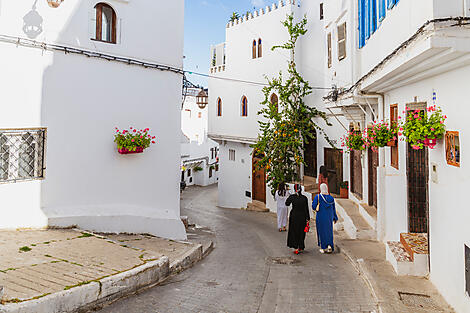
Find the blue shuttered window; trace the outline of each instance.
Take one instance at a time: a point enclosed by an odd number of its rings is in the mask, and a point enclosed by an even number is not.
[[[369,10],[371,0],[365,0],[364,18],[365,26],[365,38],[368,39],[369,39],[371,34],[370,27],[370,18],[369,20],[370,12],[370,8]]]
[[[373,34],[377,29],[377,0],[370,0],[370,14],[369,18],[370,22],[370,33]]]
[[[379,2],[378,6],[379,12],[379,21],[381,21],[385,18],[386,14],[386,0],[378,0]]]
[[[387,5],[388,9],[390,9],[394,6],[396,1],[394,0],[387,0]]]
[[[367,0],[358,0],[358,18],[359,26],[358,24],[359,36],[359,48],[362,48],[365,44],[366,39],[365,34],[365,1]]]

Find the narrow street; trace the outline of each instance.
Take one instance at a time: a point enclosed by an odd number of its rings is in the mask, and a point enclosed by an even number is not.
[[[287,234],[276,231],[275,219],[271,214],[217,208],[217,187],[213,186],[207,188],[191,187],[182,194],[182,213],[189,216],[190,222],[209,227],[215,234],[215,248],[211,254],[193,268],[171,278],[161,285],[113,304],[99,311],[103,313],[192,312],[319,312],[373,312],[375,308],[370,292],[355,270],[342,254],[324,255],[320,254],[314,244],[316,237],[312,232],[308,238],[306,252],[296,257],[285,245]],[[277,264],[275,257],[282,261],[293,261],[293,264]]]

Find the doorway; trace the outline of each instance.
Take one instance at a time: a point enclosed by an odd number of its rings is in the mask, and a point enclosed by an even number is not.
[[[311,138],[308,143],[307,142],[304,146],[304,155],[305,163],[304,174],[307,176],[313,177],[317,177],[317,138],[316,129],[313,134],[315,138]]]
[[[362,155],[362,151],[355,150],[351,150],[350,155],[350,161],[351,191],[357,197],[362,201],[363,193],[362,169],[362,164],[361,159]]]
[[[328,175],[328,181],[329,189],[330,193],[336,194],[340,194],[340,185],[343,180],[343,156],[340,150],[331,148],[325,148],[324,151],[325,168],[326,168]]]
[[[253,175],[252,178],[252,190],[253,194],[252,199],[266,203],[266,178],[265,169],[263,168],[257,168],[257,164],[260,160],[259,158],[253,157],[252,166]]]
[[[368,205],[377,208],[377,171],[379,160],[379,158],[378,151],[373,151],[372,149],[368,149],[368,192],[369,194]]]

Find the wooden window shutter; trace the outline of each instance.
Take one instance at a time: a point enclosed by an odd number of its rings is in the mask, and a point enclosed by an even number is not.
[[[338,60],[340,61],[346,58],[346,23],[343,23],[337,27],[338,33]]]
[[[332,64],[332,38],[331,33],[328,33],[327,37],[327,41],[328,59],[328,68],[331,68]]]
[[[399,157],[398,142],[393,146],[391,148],[391,166],[397,169],[399,169]],[[392,126],[396,126],[398,122],[398,105],[393,103],[390,107],[390,119]]]

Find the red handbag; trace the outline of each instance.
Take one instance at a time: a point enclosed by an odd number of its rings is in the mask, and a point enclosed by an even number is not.
[[[307,220],[306,228],[305,226],[304,232],[307,233],[308,233],[310,229],[309,223]]]

